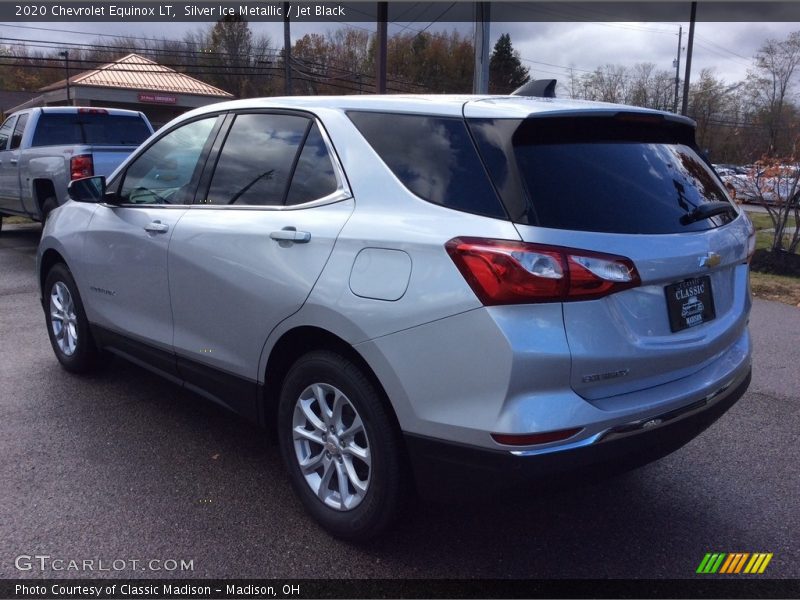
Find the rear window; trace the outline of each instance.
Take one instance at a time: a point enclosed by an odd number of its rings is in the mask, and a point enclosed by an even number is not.
[[[150,131],[142,118],[136,115],[127,116],[96,113],[57,114],[45,113],[40,116],[31,146],[87,144],[105,146],[126,145],[139,145],[150,136]]]
[[[499,189],[511,189],[526,196],[522,203],[518,197],[508,199],[513,204],[527,204],[528,209],[519,220],[544,227],[583,231],[641,234],[661,234],[703,230],[719,226],[731,220],[732,216],[725,214],[683,224],[681,218],[706,202],[729,202],[714,173],[693,148],[693,130],[685,124],[659,120],[648,122],[632,115],[624,118],[601,117],[541,118],[518,122],[509,141],[509,122],[477,121],[471,125]],[[502,153],[515,169],[520,186],[508,186],[509,168],[498,157]],[[505,139],[497,131],[505,131]]]
[[[507,218],[480,160],[463,119],[420,115],[378,113],[368,112],[349,112],[348,116],[396,177],[412,192],[424,200],[456,210],[498,218]]]

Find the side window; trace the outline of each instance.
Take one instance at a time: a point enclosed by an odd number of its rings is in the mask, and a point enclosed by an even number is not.
[[[333,164],[326,145],[316,122],[309,132],[297,163],[287,198],[286,204],[290,205],[301,204],[322,198],[336,191],[338,184],[334,171]]]
[[[200,156],[216,121],[217,115],[186,124],[164,135],[153,144],[128,167],[119,191],[120,200],[124,203],[141,204],[184,204],[192,202],[192,190],[187,189],[192,179]]]
[[[294,115],[272,114],[241,114],[236,117],[221,151],[213,174],[205,203],[223,205],[283,205],[296,156],[311,122],[308,118]]]
[[[11,140],[10,149],[15,149],[20,147],[25,128],[29,116],[28,112],[20,116],[17,121]]]
[[[5,120],[0,129],[0,151],[5,150],[7,147],[9,139],[11,135],[16,116],[11,116]]]
[[[506,218],[504,210],[490,182],[462,118],[419,115],[360,112],[352,111],[347,115],[383,161],[408,190],[426,201],[460,211],[499,218]]]

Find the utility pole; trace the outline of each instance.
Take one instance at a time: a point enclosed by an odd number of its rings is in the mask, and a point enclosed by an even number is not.
[[[679,94],[680,74],[679,76],[680,68],[680,57],[681,53],[682,33],[682,25],[679,29],[679,33],[678,46],[677,57],[673,64],[676,70],[675,81],[674,103],[673,108],[673,112],[676,113],[678,112],[678,98]]]
[[[72,105],[70,91],[70,85],[69,62],[69,54],[68,50],[66,50],[59,52],[60,56],[64,57],[65,61],[66,83],[66,97],[67,105]]]
[[[684,81],[682,108],[681,114],[686,116],[688,111],[688,101],[691,70],[691,66],[695,25],[696,17],[697,2],[693,1],[691,4],[691,9],[689,35],[687,47],[686,67]]]
[[[284,16],[284,60],[285,94],[288,96],[292,95],[291,68],[291,46],[290,23],[289,15],[290,7],[290,2],[283,2]]]
[[[475,23],[474,38],[475,58],[473,84],[473,93],[478,94],[488,94],[489,67],[490,21],[490,2],[475,2]]]
[[[376,68],[376,93],[381,94],[386,94],[387,50],[388,5],[388,2],[378,2],[377,9],[377,52],[375,68]]]

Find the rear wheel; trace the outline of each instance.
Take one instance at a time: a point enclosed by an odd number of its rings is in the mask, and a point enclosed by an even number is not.
[[[46,277],[44,288],[48,334],[55,356],[66,370],[77,373],[88,372],[98,367],[101,362],[101,355],[94,342],[76,284],[68,268],[61,262],[51,268]]]
[[[289,370],[282,387],[278,415],[278,425],[281,454],[293,486],[305,507],[322,526],[335,536],[353,540],[367,539],[381,533],[398,514],[403,493],[411,494],[410,488],[403,489],[401,455],[399,437],[377,390],[358,366],[342,356],[328,351],[318,351],[303,356]]]

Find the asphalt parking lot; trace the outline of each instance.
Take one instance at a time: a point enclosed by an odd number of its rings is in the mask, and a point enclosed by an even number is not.
[[[657,463],[602,483],[558,490],[536,490],[475,505],[417,505],[395,530],[367,546],[354,546],[331,539],[308,519],[291,492],[275,446],[266,442],[260,430],[141,369],[118,360],[96,377],[76,377],[60,368],[49,346],[34,273],[38,226],[0,231],[0,474],[0,577],[80,577],[91,573],[20,571],[14,566],[17,556],[39,554],[67,560],[193,560],[193,571],[93,573],[121,577],[360,578],[691,578],[706,552],[773,552],[765,577],[800,578],[800,446],[797,442],[800,425],[800,308],[756,300],[751,323],[755,343],[754,378],[749,393],[711,429],[679,451]]]

